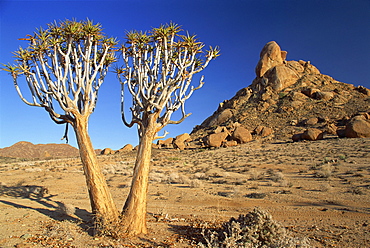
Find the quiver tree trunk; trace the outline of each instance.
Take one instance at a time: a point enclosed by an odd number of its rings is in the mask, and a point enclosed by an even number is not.
[[[79,149],[81,159],[83,167],[89,194],[92,211],[96,219],[96,225],[103,227],[107,224],[118,220],[118,211],[114,203],[106,181],[101,168],[97,162],[97,158],[88,133],[88,117],[76,118],[73,124]]]
[[[151,154],[152,150],[152,143],[157,132],[156,127],[156,122],[157,114],[151,114],[143,124],[142,127],[140,140],[134,170],[130,192],[123,208],[124,220],[125,227],[124,228],[129,235],[146,234],[147,232],[146,220],[147,208],[147,197],[149,178]]]

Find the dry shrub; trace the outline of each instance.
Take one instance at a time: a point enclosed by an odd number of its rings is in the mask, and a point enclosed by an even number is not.
[[[289,235],[286,229],[277,222],[272,219],[271,215],[267,212],[257,208],[254,209],[254,210],[246,215],[240,215],[238,219],[231,218],[229,222],[224,223],[220,229],[206,232],[203,228],[202,234],[205,242],[197,245],[203,248],[213,248],[215,247],[224,248],[273,247],[309,247],[308,241],[306,238],[301,240],[293,237]]]
[[[332,175],[333,171],[333,167],[329,164],[326,164],[322,165],[321,169],[317,171],[316,170],[315,176],[321,178],[330,178]]]
[[[192,188],[198,188],[203,187],[203,183],[199,180],[197,179],[193,179],[192,181],[191,179],[189,186]]]
[[[250,180],[254,180],[253,181],[257,180],[261,180],[265,178],[265,173],[263,172],[258,171],[254,169],[250,170]]]
[[[285,180],[285,177],[283,173],[281,172],[274,172],[273,174],[272,172],[270,177],[273,182],[281,182]]]

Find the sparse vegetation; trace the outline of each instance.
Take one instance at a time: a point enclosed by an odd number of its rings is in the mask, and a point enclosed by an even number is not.
[[[222,227],[213,231],[205,230],[202,232],[205,242],[199,244],[200,247],[207,248],[212,248],[217,247],[221,248],[262,247],[310,247],[307,239],[299,240],[293,238],[282,225],[273,220],[271,215],[265,211],[257,208],[245,215],[240,215],[237,219],[232,218],[227,222],[222,225]]]

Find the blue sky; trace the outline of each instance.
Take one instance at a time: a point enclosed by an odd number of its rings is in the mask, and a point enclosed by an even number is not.
[[[324,74],[329,75],[339,81],[370,88],[370,0],[319,0],[315,1],[279,0],[139,0],[103,1],[14,1],[0,0],[0,63],[13,62],[12,51],[17,50],[19,46],[28,46],[25,42],[18,39],[32,33],[39,27],[55,21],[75,18],[79,20],[89,19],[101,23],[106,34],[118,38],[122,43],[125,32],[132,29],[147,30],[172,21],[179,24],[191,34],[197,34],[198,38],[207,45],[218,45],[221,49],[221,56],[212,62],[201,74],[205,76],[205,85],[186,102],[186,111],[194,113],[179,125],[171,125],[166,128],[170,138],[185,132],[189,132],[217,109],[219,103],[234,96],[238,90],[249,85],[255,77],[254,69],[258,61],[261,48],[268,42],[274,40],[288,53],[287,60],[301,60],[310,61]],[[64,133],[64,126],[55,124],[43,109],[26,105],[19,98],[13,86],[11,77],[5,72],[0,71],[0,148],[10,146],[19,141],[28,141],[36,144],[45,143],[64,143],[60,139]],[[123,125],[120,114],[120,86],[114,74],[110,72],[101,88],[96,110],[90,118],[89,131],[94,147],[118,149],[127,143],[138,144],[136,126],[130,129]],[[71,146],[76,146],[74,134],[71,130],[69,136]]]

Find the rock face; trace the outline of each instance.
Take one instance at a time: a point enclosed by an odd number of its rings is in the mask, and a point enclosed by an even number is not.
[[[344,129],[348,121],[358,113],[368,113],[370,109],[370,90],[362,86],[356,87],[352,85],[339,82],[329,76],[321,74],[319,70],[308,61],[288,61],[286,57],[287,52],[282,51],[278,44],[272,41],[266,44],[262,50],[255,70],[256,76],[251,85],[238,91],[234,97],[219,104],[218,109],[201,124],[195,127],[191,134],[194,143],[202,144],[203,138],[213,134],[217,128],[221,133],[223,127],[230,131],[235,130],[235,123],[249,130],[254,130],[253,135],[268,136],[273,129],[273,139],[290,139],[293,134],[300,133],[309,128],[315,128],[328,133],[344,133]],[[255,130],[260,126],[265,126],[271,128],[271,130],[266,129],[266,133],[262,134],[262,130]],[[355,122],[356,126],[368,126],[363,122]],[[346,128],[350,130],[352,123]],[[357,134],[361,137],[365,134]]]

